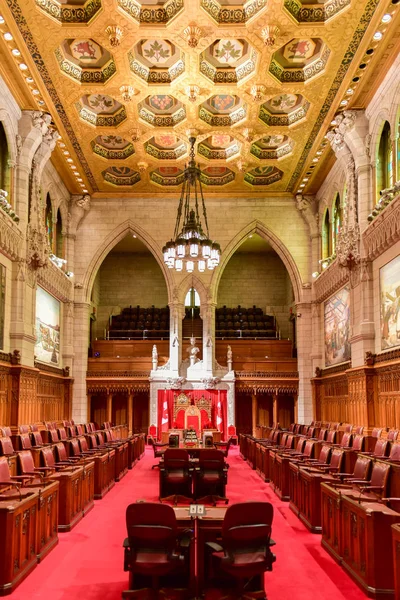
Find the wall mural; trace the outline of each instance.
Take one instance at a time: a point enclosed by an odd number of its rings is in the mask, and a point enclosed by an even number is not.
[[[60,340],[60,302],[42,288],[37,287],[36,296],[36,331],[35,354],[35,358],[40,361],[53,364],[59,364]]]
[[[349,337],[350,327],[350,291],[348,287],[344,287],[334,295],[325,303],[324,310],[324,334],[325,356],[325,365],[328,366],[344,362],[350,360],[351,356]]]
[[[400,256],[398,256],[380,269],[380,287],[381,309],[381,349],[383,350],[400,345]]]

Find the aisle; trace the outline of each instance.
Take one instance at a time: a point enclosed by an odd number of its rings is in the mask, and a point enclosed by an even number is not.
[[[151,466],[154,462],[151,449],[147,447],[145,456],[103,500],[95,501],[95,507],[70,533],[60,534],[58,545],[18,588],[11,596],[11,600],[44,599],[49,600],[120,600],[122,590],[127,588],[128,575],[123,570],[123,554],[122,543],[125,536],[125,509],[128,504],[138,499],[158,501],[158,469],[152,470]],[[273,572],[266,575],[266,587],[269,600],[365,600],[365,596],[343,571],[320,546],[320,535],[310,534],[290,510],[287,503],[279,501],[269,487],[239,456],[237,448],[233,448],[229,458],[230,467],[228,477],[227,494],[231,503],[247,499],[268,500],[275,505],[273,537],[277,543],[275,550],[277,557]]]

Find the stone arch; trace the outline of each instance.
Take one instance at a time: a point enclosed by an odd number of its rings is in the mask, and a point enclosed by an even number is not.
[[[21,117],[21,112],[14,98],[8,88],[2,80],[0,83],[0,121],[2,122],[5,132],[11,161],[15,162],[17,158],[17,148],[16,137],[18,133],[18,122]]]
[[[177,292],[177,298],[180,303],[184,304],[185,298],[188,291],[193,287],[198,293],[200,297],[200,303],[201,311],[206,306],[209,295],[208,291],[202,280],[195,275],[189,274],[180,282]]]
[[[128,219],[116,227],[100,244],[94,254],[85,273],[82,286],[83,298],[84,302],[90,302],[91,292],[95,278],[99,269],[105,258],[115,245],[125,237],[129,233],[134,234],[140,241],[144,243],[156,260],[160,267],[166,283],[168,295],[168,300],[170,303],[173,297],[174,284],[172,275],[165,265],[162,256],[159,246],[151,236],[142,228]]]
[[[302,282],[299,270],[293,257],[287,248],[279,238],[263,224],[258,221],[253,221],[243,228],[228,245],[223,252],[220,265],[213,274],[210,289],[210,294],[216,302],[219,285],[223,271],[233,255],[245,240],[250,233],[255,233],[267,241],[276,252],[281,259],[288,272],[292,285],[296,304],[302,300]]]
[[[377,154],[379,146],[381,134],[386,121],[391,125],[390,116],[388,109],[382,109],[377,115],[373,121],[371,119],[370,130],[371,139],[370,142],[370,153],[371,163],[374,165],[377,159]],[[391,134],[393,131],[391,127]]]
[[[397,129],[397,127],[400,117],[400,82],[395,91],[391,104],[390,112],[389,117],[389,121],[391,128],[392,132],[395,133]]]

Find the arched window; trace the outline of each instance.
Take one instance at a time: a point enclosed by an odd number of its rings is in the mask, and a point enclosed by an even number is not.
[[[333,204],[332,232],[332,254],[336,253],[336,248],[337,240],[340,229],[342,225],[342,213],[340,203],[340,198],[339,193],[337,193]]]
[[[377,200],[379,200],[381,191],[393,185],[393,171],[392,167],[393,163],[393,156],[390,131],[390,124],[386,121],[383,127],[378,148],[376,174],[376,190]]]
[[[397,136],[396,143],[397,149],[396,147],[397,153],[397,166],[396,181],[400,181],[400,110],[399,113],[397,120]]]
[[[56,256],[60,258],[64,258],[64,249],[63,245],[62,228],[62,219],[60,210],[58,209],[57,213],[56,232]]]
[[[0,121],[0,188],[10,194],[10,176],[9,157],[9,153],[7,140],[5,131],[3,126]],[[10,196],[7,201],[11,202]]]
[[[193,308],[200,307],[200,297],[197,291],[193,288],[191,288],[188,292],[185,299],[185,308]]]
[[[326,209],[322,227],[322,259],[328,258],[330,255],[330,230],[329,213]]]
[[[53,217],[52,206],[49,192],[46,197],[45,220],[45,224],[49,245],[51,250],[54,254],[53,233]]]

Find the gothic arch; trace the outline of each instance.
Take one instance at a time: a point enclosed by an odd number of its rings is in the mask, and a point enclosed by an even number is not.
[[[204,284],[202,280],[197,277],[196,275],[188,274],[182,281],[179,285],[177,292],[177,298],[180,303],[184,304],[185,298],[188,291],[193,287],[198,293],[200,297],[201,311],[206,306],[209,295],[208,291]]]
[[[284,264],[288,272],[292,285],[296,304],[302,300],[302,283],[301,276],[295,261],[287,248],[279,238],[264,225],[258,221],[253,221],[243,228],[228,245],[223,252],[220,265],[213,274],[210,287],[210,293],[212,293],[213,298],[216,302],[221,276],[230,259],[245,240],[250,233],[257,233],[259,236],[268,241],[271,246],[276,252]]]
[[[91,292],[95,278],[100,267],[105,258],[115,245],[125,237],[129,233],[134,234],[147,247],[158,263],[164,276],[167,288],[169,303],[173,296],[174,285],[172,276],[163,261],[159,246],[147,232],[129,219],[118,225],[113,231],[111,231],[98,247],[93,256],[86,271],[83,281],[83,297],[85,302],[90,302]]]
[[[392,126],[390,119],[390,115],[388,109],[382,109],[378,114],[372,122],[371,118],[370,131],[371,138],[370,145],[370,155],[371,163],[374,165],[377,158],[377,154],[379,146],[381,134],[386,121]],[[394,133],[391,127],[391,135]]]

